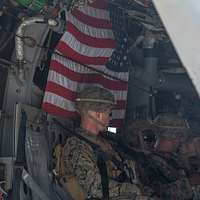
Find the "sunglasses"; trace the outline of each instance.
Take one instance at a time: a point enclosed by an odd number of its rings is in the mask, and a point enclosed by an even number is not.
[[[109,111],[104,113],[108,115],[106,116],[112,117],[112,112]]]

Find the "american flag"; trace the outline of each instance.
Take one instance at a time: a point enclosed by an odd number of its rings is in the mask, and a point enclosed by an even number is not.
[[[125,116],[128,82],[128,75],[127,38],[124,25],[125,25],[124,11],[116,5],[111,4],[104,0],[97,0],[92,3],[80,6],[66,12],[66,30],[56,47],[55,52],[52,56],[46,88],[42,106],[44,111],[51,114],[61,116],[67,118],[72,118],[77,116],[74,103],[78,92],[88,85],[92,84],[98,86],[103,87],[111,91],[115,98],[116,104],[115,108],[113,109],[112,118],[110,125],[116,127],[121,127]],[[89,68],[85,67],[84,65],[89,66]]]

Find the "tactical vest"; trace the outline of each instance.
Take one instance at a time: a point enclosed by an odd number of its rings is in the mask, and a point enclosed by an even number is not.
[[[92,148],[97,158],[97,166],[98,166],[101,178],[102,192],[103,196],[103,200],[108,200],[109,198],[109,181],[106,163],[104,162],[109,161],[110,161],[116,165],[117,167],[121,172],[116,178],[115,176],[115,181],[120,182],[128,182],[133,183],[133,179],[136,180],[136,175],[135,170],[132,170],[128,161],[124,163],[121,162],[117,159],[103,152],[99,149],[98,150],[97,146],[89,141],[87,141]],[[59,145],[55,148],[55,152],[54,155],[56,159],[56,163],[55,173],[57,176],[62,186],[72,195],[73,199],[81,200],[85,200],[87,197],[87,195],[79,184],[75,177],[66,177],[65,172],[64,174],[63,157],[63,150],[64,148],[60,145]],[[89,199],[93,199],[95,198],[91,198]]]
[[[60,145],[61,144],[57,145],[54,151],[55,163],[55,169],[54,173],[56,176],[59,182],[64,189],[71,194],[72,198],[75,200],[85,200],[87,196],[80,185],[79,184],[75,177],[66,177],[64,172],[64,168],[62,160],[63,160],[63,152],[64,148]]]

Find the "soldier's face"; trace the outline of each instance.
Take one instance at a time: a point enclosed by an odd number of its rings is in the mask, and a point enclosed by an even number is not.
[[[179,142],[179,140],[174,138],[175,139],[169,138],[160,138],[158,143],[157,150],[164,152],[176,152],[178,149],[180,140]]]
[[[106,112],[100,112],[99,115],[99,119],[102,125],[102,130],[99,131],[103,131],[108,127],[111,115],[110,113],[112,112],[108,111]]]

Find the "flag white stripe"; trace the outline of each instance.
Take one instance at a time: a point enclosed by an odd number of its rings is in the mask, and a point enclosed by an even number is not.
[[[100,70],[100,71],[104,72],[104,73],[114,77],[120,79],[124,81],[128,81],[129,73],[130,72],[119,72],[115,71],[117,72],[108,69],[106,66],[96,65],[89,65],[89,67]]]
[[[88,16],[100,19],[102,19],[110,21],[110,16],[108,11],[106,10],[104,10],[88,6],[82,6],[76,9],[78,10],[86,15],[88,15]]]
[[[84,56],[95,57],[110,57],[112,55],[113,49],[111,48],[98,48],[89,46],[82,43],[77,40],[71,33],[67,32],[65,32],[61,40],[62,41],[71,48],[79,54]]]
[[[49,81],[50,81],[59,85],[65,88],[69,89],[74,92],[77,92],[77,85],[82,88],[90,86],[91,84],[87,83],[81,83],[74,81],[71,80],[67,77],[52,70],[49,70],[48,82]],[[127,91],[125,91],[109,90],[114,94],[115,100],[126,100],[127,96]],[[101,87],[101,85],[99,84],[94,84],[91,85],[94,85]]]
[[[87,68],[83,66],[78,63],[77,63],[59,55],[55,54],[53,54],[52,59],[56,61],[64,66],[74,72],[85,74],[90,74],[96,72],[91,69]],[[96,69],[114,77],[116,77],[123,80],[128,81],[128,72],[115,72],[108,69],[103,65],[89,65],[89,67]],[[115,80],[111,78],[109,78],[112,80]]]
[[[118,109],[114,110],[116,109],[112,110],[112,115],[111,119],[123,119],[125,115],[125,110],[123,109],[124,110]]]
[[[96,38],[102,38],[109,39],[113,39],[114,37],[112,30],[100,28],[96,28],[83,23],[76,18],[70,13],[69,12],[66,16],[66,20],[73,24],[78,30],[86,35]]]
[[[95,72],[93,71],[88,68],[84,67],[81,65],[80,64],[68,59],[56,54],[53,54],[52,59],[52,61],[55,61],[59,63],[68,69],[72,70],[71,71],[83,74],[90,74]]]
[[[68,110],[72,112],[76,111],[75,110],[74,105],[75,107],[75,103],[71,101],[66,99],[66,98],[60,96],[54,93],[52,93],[48,91],[45,92],[44,100],[42,100],[46,103],[49,103],[56,106],[61,108],[65,110],[67,109]]]

